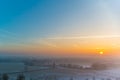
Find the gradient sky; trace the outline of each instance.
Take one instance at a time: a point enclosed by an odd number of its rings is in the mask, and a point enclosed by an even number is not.
[[[44,53],[49,54],[48,52],[52,53],[56,53],[60,54],[67,53],[73,54],[74,53],[98,53],[101,51],[108,53],[119,52],[120,46],[119,47],[120,41],[119,43],[120,37],[120,6],[120,1],[118,0],[0,0],[0,51],[14,51],[19,53],[23,51],[32,52],[36,52],[40,54]]]

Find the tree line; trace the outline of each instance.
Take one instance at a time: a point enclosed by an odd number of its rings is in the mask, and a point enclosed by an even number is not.
[[[0,80],[9,80],[10,76],[9,78],[8,74],[4,73],[6,74],[2,74],[0,78]],[[17,80],[25,80],[25,76],[23,74],[19,74],[16,79]]]

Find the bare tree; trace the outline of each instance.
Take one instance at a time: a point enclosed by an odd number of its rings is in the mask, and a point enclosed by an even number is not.
[[[8,73],[7,75],[6,73],[2,75],[2,80],[8,80],[9,78]]]
[[[17,76],[17,80],[25,80],[25,76],[22,74],[21,74]]]

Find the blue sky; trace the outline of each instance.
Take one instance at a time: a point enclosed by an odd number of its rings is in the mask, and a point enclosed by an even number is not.
[[[1,0],[0,3],[0,26],[1,26],[0,28],[3,29],[7,30],[11,32],[15,32],[17,35],[17,33],[19,34],[26,33],[30,31],[31,34],[31,30],[35,30],[35,33],[38,28],[40,33],[42,30],[42,32],[50,30],[50,26],[51,28],[53,27],[52,23],[56,24],[58,22],[55,20],[59,20],[60,18],[65,16],[68,12],[68,11],[72,11],[73,10],[72,7],[73,6],[76,4],[72,3],[72,1],[67,1],[69,0],[64,1],[64,0],[59,1],[53,0],[16,0],[18,1],[14,0]],[[46,28],[45,29],[45,30],[42,29]],[[54,27],[55,29],[55,26]]]
[[[13,33],[17,34],[19,36],[25,36],[25,37],[30,35],[31,38],[32,36],[32,35],[37,37],[40,36],[47,36],[51,35],[56,36],[56,32],[57,34],[61,34],[65,32],[68,29],[69,25],[73,25],[76,24],[76,21],[79,20],[79,22],[82,21],[87,20],[83,18],[89,18],[90,14],[87,13],[93,9],[89,8],[93,5],[91,3],[95,1],[90,2],[89,0],[86,1],[82,0],[74,0],[76,1],[70,0],[59,0],[61,1],[55,0],[16,0],[1,0],[0,5],[0,14],[1,12],[0,19],[0,29],[6,30]],[[77,17],[82,18],[80,19],[77,18]],[[76,17],[77,19],[75,19]],[[65,28],[66,30],[64,30]],[[69,32],[68,33],[69,35]]]
[[[112,15],[116,11],[112,11],[114,10],[118,11],[118,9],[115,9],[119,7],[118,4],[116,7],[115,4],[120,1],[113,1],[97,0],[99,1],[93,0],[85,0],[87,1],[81,0],[40,0],[1,0],[0,3],[0,29],[6,30],[14,33],[20,36],[27,36],[32,35],[37,37],[40,36],[56,36],[56,32],[59,35],[65,35],[61,33],[63,33],[72,35],[73,34],[78,34],[87,35],[90,33],[87,34],[87,30],[90,31],[92,30],[88,28],[95,28],[96,30],[100,28],[98,27],[90,27],[93,26],[97,26],[97,24],[95,25],[90,25],[94,23],[98,22],[99,20],[98,24],[106,24],[101,20],[108,19],[109,15],[107,18],[106,15],[108,14]],[[104,8],[104,4],[105,5],[108,7],[106,11],[106,13],[104,9],[101,8]],[[98,30],[98,35],[101,34]],[[107,11],[110,7],[110,9],[107,13]],[[110,4],[114,2],[116,3],[112,4]],[[85,25],[88,24],[91,23],[91,24],[89,25]],[[103,10],[103,14],[102,11],[102,9]],[[84,32],[85,29],[85,34]],[[81,32],[83,33],[78,33]],[[90,34],[93,35],[95,34]],[[67,31],[68,29],[68,33]],[[107,5],[106,4],[107,2]],[[74,33],[71,33],[72,32]]]
[[[42,39],[49,38],[56,38],[67,37],[72,38],[81,37],[100,36],[119,36],[119,26],[120,14],[119,16],[120,10],[119,11],[120,6],[119,5],[120,1],[118,0],[0,0],[0,34],[1,48],[5,45],[12,44],[25,44],[33,40],[36,42]]]
[[[64,33],[67,29],[65,31],[65,25],[67,28],[67,26],[71,20],[70,21],[68,20],[73,18],[77,8],[79,11],[79,8],[86,7],[85,5],[82,5],[86,2],[77,0],[76,1],[70,0],[62,0],[58,1],[54,0],[1,0],[0,3],[0,24],[1,42],[4,46],[4,44],[8,44],[18,42],[18,43],[25,42],[26,42],[26,40],[46,37],[53,36],[51,37],[62,35],[64,35]],[[80,5],[81,7],[78,6]],[[64,27],[63,25],[64,23]]]

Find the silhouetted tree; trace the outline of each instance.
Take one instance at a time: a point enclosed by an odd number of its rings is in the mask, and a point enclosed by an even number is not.
[[[2,76],[2,80],[8,80],[9,78],[10,77],[6,74],[3,74]]]
[[[2,75],[0,73],[0,80],[2,80]]]
[[[21,74],[17,76],[17,80],[25,80],[25,76],[22,74]]]
[[[94,80],[96,80],[94,76],[93,79]]]
[[[107,78],[107,80],[112,80],[109,78]]]
[[[30,80],[33,80],[31,77]]]
[[[85,80],[89,80],[87,77]]]
[[[74,80],[71,76],[70,80]]]

